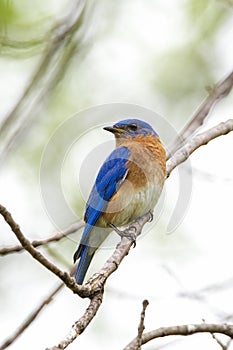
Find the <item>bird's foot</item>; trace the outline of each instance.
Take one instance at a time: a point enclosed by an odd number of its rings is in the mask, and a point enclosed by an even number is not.
[[[136,234],[137,230],[135,226],[131,226],[124,231],[123,232],[124,237],[128,238],[129,240],[133,242],[133,248],[137,247],[136,246],[136,240],[137,236]]]
[[[153,220],[153,216],[154,218],[153,213],[153,212],[151,209],[148,213],[150,216],[149,222],[152,222]]]
[[[129,240],[133,242],[133,248],[137,247],[136,246],[136,227],[132,226],[131,226],[125,230],[120,230],[114,225],[110,223],[109,225],[121,238],[125,237],[129,239]]]

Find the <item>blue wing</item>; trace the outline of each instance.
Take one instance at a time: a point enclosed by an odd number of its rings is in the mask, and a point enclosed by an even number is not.
[[[100,169],[93,187],[87,202],[85,216],[84,218],[86,223],[79,247],[74,255],[74,261],[79,258],[80,259],[76,274],[76,280],[78,284],[81,284],[85,276],[87,269],[96,250],[88,246],[88,241],[93,227],[96,223],[101,215],[105,210],[108,204],[108,202],[117,191],[127,175],[127,165],[130,155],[130,150],[126,147],[122,146],[114,150],[106,160]]]
[[[100,170],[97,176],[95,184],[92,190],[88,199],[86,209],[85,216],[85,220],[89,225],[94,226],[101,214],[106,208],[108,202],[117,191],[123,180],[124,180],[127,173],[127,169],[126,165],[129,159],[130,153],[129,149],[126,147],[120,147],[115,149],[106,160]]]

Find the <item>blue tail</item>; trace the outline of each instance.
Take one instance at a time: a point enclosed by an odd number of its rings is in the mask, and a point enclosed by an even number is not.
[[[77,250],[74,255],[74,263],[78,258],[79,261],[75,277],[77,284],[82,284],[89,266],[95,253],[98,248],[106,238],[109,233],[112,229],[102,229],[96,228],[88,224],[86,224],[81,240]]]
[[[93,249],[93,248],[86,245],[80,244],[78,248],[78,249],[74,255],[74,261],[76,261],[76,259],[80,258],[77,269],[75,275],[75,277],[77,284],[82,285],[84,279],[89,266],[95,253],[96,249]]]

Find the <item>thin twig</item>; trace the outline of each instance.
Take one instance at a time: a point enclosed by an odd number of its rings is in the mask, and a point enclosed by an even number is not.
[[[169,176],[174,169],[176,167],[183,162],[188,159],[191,154],[200,147],[207,144],[209,142],[214,139],[218,137],[226,134],[232,131],[233,131],[233,119],[230,119],[225,122],[222,122],[206,131],[195,136],[190,140],[173,155],[167,162],[167,177],[170,177]]]
[[[223,350],[227,350],[227,349],[229,346],[232,339],[229,339],[229,340],[226,345],[222,343],[223,342],[219,340],[215,334],[211,334],[212,336],[212,337],[221,348]]]
[[[54,234],[50,237],[46,239],[36,240],[32,241],[31,244],[32,244],[34,248],[41,246],[47,245],[48,243],[55,242],[59,241],[69,235],[72,234],[80,229],[84,226],[84,222],[78,222],[73,224],[69,227],[63,232],[58,232]],[[0,249],[0,256],[8,255],[9,254],[24,251],[24,249],[22,245],[18,245],[10,247],[5,247]]]
[[[73,292],[79,294],[81,297],[82,293],[82,287],[78,286],[75,282],[74,278],[70,277],[68,273],[61,270],[55,265],[52,263],[36,249],[33,246],[29,240],[25,237],[20,229],[19,225],[15,222],[11,215],[7,210],[5,207],[0,204],[0,213],[3,217],[6,222],[10,227],[13,232],[21,244],[24,248],[32,257],[62,280],[68,288],[70,288]]]
[[[170,148],[170,152],[167,152],[167,159],[169,159],[187,140],[193,133],[197,131],[200,126],[201,126],[215,104],[225,97],[229,94],[233,86],[233,70],[226,78],[222,80],[214,86],[208,96],[202,103],[191,119],[188,123],[179,134],[175,140]]]
[[[148,300],[144,300],[143,303],[143,308],[141,314],[140,323],[139,323],[137,339],[136,350],[140,350],[141,349],[142,341],[142,336],[145,328],[144,324],[145,316],[146,309],[149,304]]]
[[[204,294],[210,293],[216,293],[220,292],[229,288],[232,288],[233,284],[233,277],[231,277],[224,280],[219,281],[215,283],[210,284],[202,288],[192,292],[191,295],[192,296],[199,296],[199,297]],[[182,297],[185,296],[189,296],[189,293],[187,292],[181,292],[177,295]]]
[[[233,339],[233,325],[223,324],[210,324],[202,323],[200,324],[182,325],[178,326],[162,327],[152,331],[143,334],[142,339],[142,344],[145,344],[151,340],[163,337],[175,335],[184,336],[192,335],[198,333],[219,333],[224,334]],[[123,350],[137,350],[137,338],[133,339]]]

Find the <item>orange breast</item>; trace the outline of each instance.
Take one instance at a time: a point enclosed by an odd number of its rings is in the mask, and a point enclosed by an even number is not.
[[[141,145],[151,153],[152,158],[156,159],[157,163],[158,162],[162,172],[163,172],[165,178],[166,172],[166,153],[165,149],[159,139],[159,138],[152,136],[148,136],[146,137],[139,137],[135,139],[136,143],[140,144]]]
[[[138,216],[153,208],[158,199],[165,180],[166,170],[166,152],[159,139],[151,136],[152,137],[142,137],[134,138],[133,141],[125,141],[121,143],[121,146],[125,146],[129,148],[131,152],[130,158],[127,164],[128,172],[125,180],[117,193],[113,196],[108,205],[105,213],[102,214],[99,224],[104,226],[108,222],[112,222],[117,226],[121,226],[127,224]],[[154,194],[148,194],[148,190],[154,192]],[[152,202],[150,207],[150,203],[146,203],[146,201]]]
[[[160,141],[157,137],[150,136],[148,137],[140,137],[134,138],[134,141],[124,145],[130,149],[131,153],[130,160],[128,163],[129,173],[128,171],[127,179],[132,182],[135,188],[139,188],[146,185],[149,182],[153,182],[158,180],[162,186],[165,180],[166,170],[166,154],[165,150]]]

